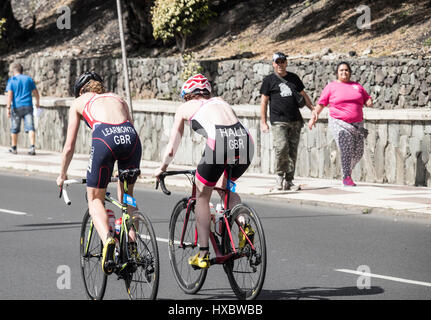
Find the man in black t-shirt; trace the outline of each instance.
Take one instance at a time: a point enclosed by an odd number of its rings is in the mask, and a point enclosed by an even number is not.
[[[275,153],[275,162],[276,184],[272,190],[282,190],[299,189],[294,187],[293,181],[296,164],[297,152],[301,129],[303,125],[303,120],[300,112],[298,103],[292,93],[292,90],[299,92],[304,98],[309,109],[313,111],[313,105],[310,99],[304,90],[305,86],[296,74],[286,71],[287,63],[287,57],[282,53],[278,52],[273,55],[273,63],[274,73],[264,78],[260,91],[261,95],[261,130],[264,132],[269,132],[269,127],[267,123],[267,113],[268,101],[270,108],[270,119],[273,136],[273,145]]]

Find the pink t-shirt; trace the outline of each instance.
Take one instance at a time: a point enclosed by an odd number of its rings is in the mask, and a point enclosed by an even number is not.
[[[325,86],[317,103],[326,106],[329,104],[329,115],[334,118],[342,120],[349,123],[359,122],[363,121],[363,106],[370,97],[364,88],[358,82],[351,82],[345,83],[337,81],[333,81]]]

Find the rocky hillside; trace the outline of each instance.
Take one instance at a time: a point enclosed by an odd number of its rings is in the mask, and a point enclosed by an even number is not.
[[[398,1],[394,0],[364,0],[360,1],[322,0],[292,1],[270,0],[210,0],[211,8],[216,14],[210,24],[192,36],[187,48],[194,52],[197,59],[232,59],[236,58],[269,59],[274,51],[285,51],[291,58],[332,59],[340,56],[406,56],[431,58],[431,2],[427,0]],[[59,58],[67,57],[120,56],[120,44],[116,6],[116,0],[6,0],[0,7],[0,16],[5,14],[6,4],[10,2],[12,12],[21,30],[11,25],[3,39],[1,59],[9,59],[32,56],[49,56]],[[165,44],[153,38],[149,12],[153,1],[123,0],[123,8],[128,56],[155,57],[180,55],[173,42]],[[57,29],[57,20],[61,14],[59,10],[63,5],[71,9],[71,29]],[[370,22],[369,27],[362,27],[368,16]],[[365,5],[362,10],[357,8],[361,5]]]

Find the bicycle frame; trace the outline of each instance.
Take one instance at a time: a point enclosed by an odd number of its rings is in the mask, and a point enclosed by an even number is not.
[[[214,188],[215,191],[221,192],[225,194],[224,199],[224,207],[223,220],[224,220],[223,224],[230,241],[233,252],[231,252],[225,255],[221,252],[223,251],[222,244],[218,243],[218,240],[214,233],[215,232],[210,232],[210,240],[214,250],[216,257],[211,260],[211,264],[222,264],[231,259],[241,257],[238,254],[233,241],[231,230],[229,224],[229,218],[231,210],[228,205],[230,198],[230,190],[227,185],[225,189],[221,188]],[[185,231],[187,228],[191,210],[193,206],[196,202],[196,185],[193,178],[192,189],[192,195],[188,199],[187,204],[187,208],[180,240],[179,248],[184,248],[184,239]],[[240,230],[244,235],[247,241],[250,245],[253,251],[255,250],[254,246],[252,242],[247,235],[241,226],[239,225]],[[196,247],[198,244],[198,236],[197,229],[195,226],[195,231],[194,242],[191,247]],[[227,181],[230,181],[231,175],[230,169],[228,175]]]
[[[105,293],[108,276],[112,273],[117,275],[119,280],[124,280],[129,298],[133,299],[156,299],[159,282],[159,257],[155,233],[150,220],[146,214],[138,210],[136,200],[129,193],[140,174],[139,168],[119,170],[118,178],[111,178],[108,182],[119,182],[120,190],[117,200],[107,191],[101,200],[104,207],[109,207],[108,202],[120,209],[122,221],[117,226],[117,234],[111,235],[113,230],[109,230],[109,254],[114,254],[106,259],[108,263],[103,259],[103,250],[106,250],[101,237],[92,218],[87,208],[81,223],[80,254],[81,273],[87,295],[90,299],[101,300]],[[64,196],[66,204],[71,205],[70,199],[67,194],[67,188],[72,184],[85,184],[87,179],[65,180],[60,193],[60,197]],[[107,233],[108,222],[100,218],[100,223],[105,223],[102,229],[103,237]],[[115,237],[115,245],[111,246],[114,242],[111,237]],[[121,182],[125,183],[123,188]]]
[[[109,202],[119,208],[122,212],[122,223],[120,231],[119,248],[120,246],[120,258],[121,256],[123,236],[124,234],[125,236],[126,245],[129,241],[129,231],[128,224],[130,220],[130,215],[127,211],[127,204],[122,201],[121,202],[111,196],[109,192],[106,192],[105,197],[105,201]],[[85,257],[88,253],[88,248],[91,241],[90,241],[94,231],[94,225],[91,219],[87,240],[87,244],[85,250]],[[68,180],[64,182],[66,187],[71,184],[85,184],[87,179],[80,179],[78,180]],[[60,195],[61,197],[63,194],[66,204],[70,205],[71,203],[67,193],[66,189],[62,189]],[[127,266],[127,262],[129,258],[129,253],[126,249],[126,258],[123,260],[126,261],[121,267],[119,271],[123,270]],[[124,180],[124,193],[127,194],[128,190],[128,185],[126,180]],[[119,180],[116,178],[111,178],[110,182],[116,182]],[[83,239],[80,240],[83,241]]]
[[[120,230],[119,244],[120,250],[120,258],[121,256],[123,236],[125,234],[125,238],[126,244],[129,243],[129,232],[128,223],[130,219],[130,215],[127,211],[127,206],[124,202],[120,202],[116,199],[110,196],[110,193],[107,192],[105,195],[105,200],[118,207],[122,212],[122,224]],[[129,258],[129,253],[127,249],[126,252],[126,260],[125,258],[126,263],[125,263],[121,266],[120,271],[124,269],[127,265],[127,261]],[[125,187],[125,194],[127,189]],[[126,183],[125,181],[125,185],[127,185]]]
[[[211,188],[220,194],[221,201],[226,209],[219,219],[221,230],[209,230],[209,246],[213,246],[213,256],[209,261],[209,265],[222,264],[235,295],[240,299],[254,300],[262,289],[266,270],[266,248],[262,225],[256,212],[246,204],[240,203],[231,208],[229,207],[231,192],[235,192],[235,184],[231,181],[232,171],[231,165],[226,175],[227,179],[226,186]],[[166,176],[185,174],[192,185],[191,195],[177,202],[172,212],[169,225],[169,257],[176,281],[182,290],[188,294],[195,294],[201,289],[205,281],[208,269],[204,268],[197,272],[191,271],[199,269],[191,260],[197,258],[196,251],[199,247],[197,223],[194,219],[190,220],[190,216],[195,209],[197,199],[196,170],[183,170],[181,171],[167,171],[160,174],[156,182],[156,190],[160,184],[163,193],[167,195],[172,193],[166,188],[165,181]],[[221,231],[221,237],[218,236]]]

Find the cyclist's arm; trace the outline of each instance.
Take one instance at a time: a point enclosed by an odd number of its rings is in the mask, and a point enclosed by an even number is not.
[[[79,129],[80,119],[80,115],[77,111],[76,106],[76,101],[71,105],[69,112],[69,121],[68,125],[66,141],[63,150],[62,156],[61,169],[60,174],[57,180],[57,185],[61,186],[63,181],[67,178],[67,171],[73,156],[76,142],[77,134]]]
[[[171,131],[170,139],[165,152],[160,169],[163,171],[165,171],[175,155],[182,138],[184,130],[184,120],[187,119],[182,107],[180,105],[175,116],[174,125]]]
[[[127,115],[127,119],[133,126],[134,124],[134,122],[129,109],[128,103],[124,101],[123,103],[123,107],[124,107]]]

